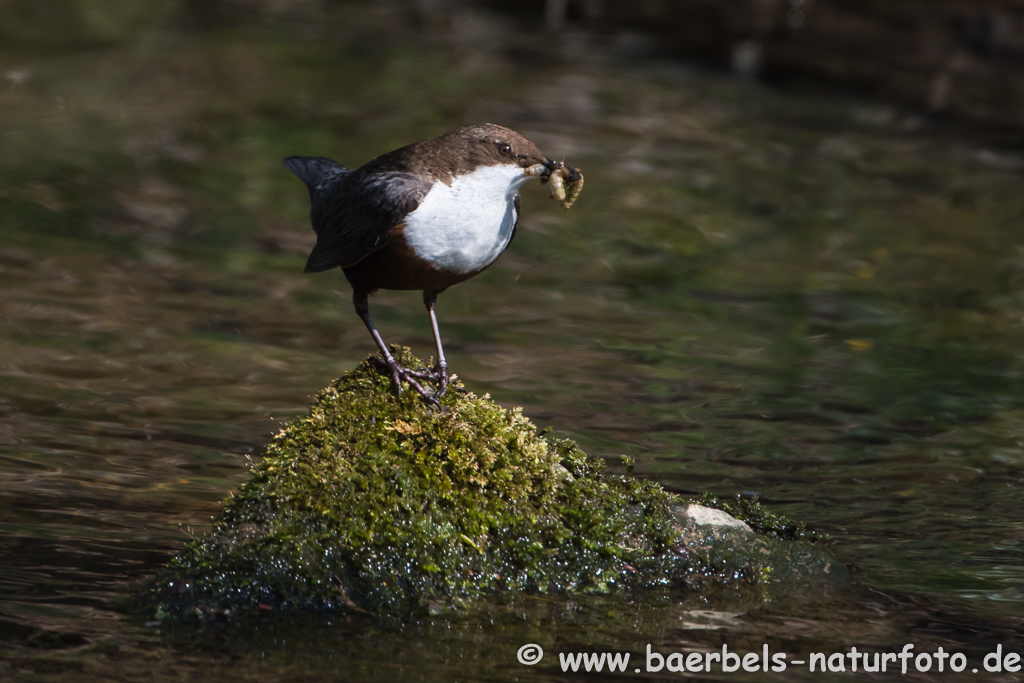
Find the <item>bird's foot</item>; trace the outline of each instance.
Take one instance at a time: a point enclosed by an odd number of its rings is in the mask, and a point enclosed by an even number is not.
[[[446,392],[450,384],[450,377],[446,363],[439,363],[430,371],[408,371],[416,378],[432,382],[438,385],[438,389],[434,396],[437,399],[441,398]]]
[[[374,357],[375,362],[380,370],[390,373],[397,396],[401,396],[403,382],[407,383],[413,390],[419,394],[429,403],[440,408],[439,398],[441,394],[433,395],[424,389],[422,385],[415,378],[423,379],[425,374],[410,369],[403,366],[393,359],[382,359]]]

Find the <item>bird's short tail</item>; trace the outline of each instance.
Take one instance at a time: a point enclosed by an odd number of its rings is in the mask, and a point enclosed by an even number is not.
[[[322,189],[339,177],[351,172],[347,168],[330,159],[319,157],[292,156],[282,160],[283,164],[309,187],[311,191]]]
[[[282,160],[283,165],[307,185],[310,199],[310,217],[314,231],[319,235],[324,221],[326,208],[327,198],[336,186],[336,182],[352,171],[332,160],[321,157],[312,157],[292,156]],[[322,250],[324,248],[318,243],[317,248]],[[311,265],[307,264],[307,273]],[[315,248],[314,254],[318,253]]]

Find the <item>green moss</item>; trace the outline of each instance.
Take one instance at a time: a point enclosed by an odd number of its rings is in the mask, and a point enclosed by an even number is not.
[[[318,394],[307,416],[290,422],[271,442],[251,478],[227,504],[208,535],[192,541],[146,588],[147,611],[155,616],[216,615],[262,610],[333,608],[397,615],[461,605],[481,594],[499,591],[607,593],[618,588],[734,581],[752,585],[771,573],[756,556],[688,551],[680,545],[679,511],[686,502],[651,482],[604,474],[603,461],[587,456],[571,441],[543,437],[519,409],[509,410],[455,386],[434,409],[409,390],[396,399],[387,377],[369,360]],[[404,365],[423,365],[403,349],[395,349]]]

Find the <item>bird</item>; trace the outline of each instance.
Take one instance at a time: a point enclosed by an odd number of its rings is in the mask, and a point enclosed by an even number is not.
[[[534,143],[513,129],[490,123],[457,128],[440,136],[386,153],[353,170],[325,157],[291,156],[281,162],[309,188],[310,218],[317,239],[304,267],[306,274],[340,268],[352,287],[354,308],[374,340],[400,397],[403,381],[430,403],[437,405],[449,386],[450,378],[435,311],[437,296],[452,286],[475,276],[494,263],[514,238],[520,214],[520,186],[535,177],[546,183],[554,173],[582,185],[580,173],[542,154]],[[388,350],[369,313],[369,296],[379,289],[422,291],[436,347],[436,363],[433,369],[421,371],[402,366]],[[430,394],[420,382],[435,382],[437,390]],[[552,197],[558,187],[564,201],[561,177],[552,186]]]

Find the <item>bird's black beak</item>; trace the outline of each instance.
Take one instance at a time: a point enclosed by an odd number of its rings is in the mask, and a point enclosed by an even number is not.
[[[559,172],[563,179],[567,180],[571,183],[581,181],[582,175],[578,170],[565,165],[564,162],[556,161],[547,157],[543,157],[545,161],[531,165],[525,169],[526,176],[537,177],[545,184],[554,172]]]
[[[562,162],[555,161],[549,158],[545,157],[545,161],[541,164],[546,168],[546,172],[541,177],[545,178],[550,176],[552,172],[561,169],[567,169],[569,173],[568,177],[566,179],[570,182],[575,182],[581,179],[582,175],[578,170],[568,166]]]
[[[544,161],[531,167],[533,169],[532,174],[540,178],[542,183],[547,181],[553,171],[555,171],[558,167],[558,163],[547,157],[543,157]]]

